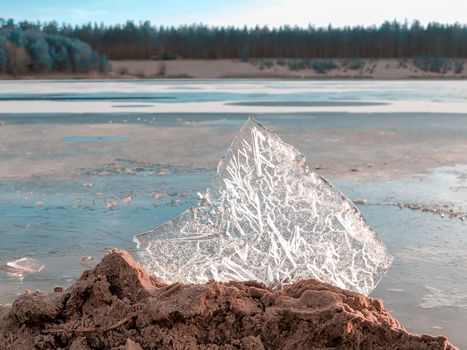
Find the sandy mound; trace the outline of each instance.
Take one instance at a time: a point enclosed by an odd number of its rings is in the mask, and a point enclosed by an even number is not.
[[[127,252],[115,250],[108,254],[95,269],[85,271],[76,283],[63,291],[49,294],[37,291],[27,293],[19,297],[9,309],[0,310],[0,349],[142,349],[352,349],[456,349],[444,337],[410,335],[384,308],[381,301],[350,292],[313,280],[304,280],[274,292],[263,286],[253,282],[239,283],[222,283],[212,282],[202,285],[164,284],[148,276]]]

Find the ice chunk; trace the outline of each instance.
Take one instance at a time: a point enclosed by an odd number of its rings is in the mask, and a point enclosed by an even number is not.
[[[255,280],[263,282],[274,288],[300,279],[313,277],[346,289],[366,294],[370,293],[390,266],[392,259],[353,203],[323,178],[305,168],[305,157],[296,149],[250,118],[244,125],[218,166],[217,173],[197,207],[188,209],[179,216],[149,232],[135,236],[139,257],[144,266],[157,276],[170,282],[202,283],[212,279],[221,281],[240,280]]]
[[[92,268],[96,265],[95,258],[94,256],[82,256],[80,259],[80,265],[85,268],[87,269],[91,269]]]
[[[46,266],[37,260],[29,257],[24,257],[19,259],[9,262],[6,263],[7,266],[14,269],[18,273],[38,273]]]

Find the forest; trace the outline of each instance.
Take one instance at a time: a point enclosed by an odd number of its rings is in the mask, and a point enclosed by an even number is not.
[[[252,58],[406,58],[429,57],[462,58],[467,56],[467,26],[458,24],[445,24],[431,23],[425,26],[416,21],[412,23],[386,22],[379,26],[363,27],[362,26],[338,28],[331,27],[321,28],[310,26],[306,28],[284,26],[279,28],[257,27],[253,28],[213,27],[202,25],[194,25],[174,27],[154,26],[149,21],[137,23],[130,21],[122,25],[86,24],[75,26],[65,25],[59,26],[55,23],[44,24],[41,28],[46,33],[62,35],[79,39],[91,45],[96,51],[106,55],[110,59],[144,59],[165,57],[170,58],[176,57],[198,59],[240,58],[246,60]]]
[[[445,59],[462,59],[467,57],[467,25],[431,23],[425,26],[416,21],[412,23],[386,22],[378,26],[364,27],[360,26],[337,28],[330,26],[324,28],[309,26],[305,28],[285,26],[277,28],[259,27],[250,28],[214,27],[198,24],[174,27],[156,26],[147,21],[138,23],[129,20],[124,24],[107,25],[92,23],[72,26],[68,24],[20,22],[0,19],[0,73],[15,74],[56,71],[73,72],[106,71],[108,67],[107,58],[112,60],[135,59],[210,59],[235,58],[244,60],[269,58],[282,59],[320,59],[318,68],[325,70],[325,65],[333,64],[332,59],[393,58],[404,59],[411,58],[423,70],[440,71]],[[292,69],[295,62],[288,62]]]
[[[42,26],[25,23],[15,24],[12,20],[6,21],[1,20],[0,27],[0,74],[20,75],[29,73],[60,72],[85,73],[92,71],[106,71],[108,66],[106,55],[97,54],[89,44],[75,38],[66,37],[57,33],[49,33],[44,30]]]

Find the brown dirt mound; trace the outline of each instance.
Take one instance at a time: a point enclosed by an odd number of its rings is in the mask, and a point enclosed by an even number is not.
[[[49,294],[38,291],[27,293],[19,297],[9,309],[0,310],[0,349],[134,349],[373,349],[455,349],[444,336],[410,335],[384,308],[381,301],[350,292],[313,280],[304,280],[274,292],[262,285],[254,282],[210,283],[201,285],[165,284],[150,277],[133,259],[128,252],[114,250],[103,258],[102,262],[92,270],[85,271],[75,284],[63,291]]]

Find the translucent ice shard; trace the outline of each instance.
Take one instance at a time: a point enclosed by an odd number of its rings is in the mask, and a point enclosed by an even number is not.
[[[46,266],[37,260],[29,257],[24,257],[10,262],[7,262],[6,265],[11,268],[15,271],[19,273],[38,273]]]
[[[238,280],[255,280],[263,282],[272,287],[277,287],[300,279],[313,277],[346,289],[366,294],[372,291],[392,262],[392,258],[374,232],[366,224],[361,214],[351,201],[320,176],[304,167],[305,157],[296,149],[250,118],[244,125],[218,166],[217,173],[197,207],[188,209],[179,216],[149,232],[134,236],[140,259],[146,268],[162,279],[173,282],[202,283],[212,279],[221,281]]]

